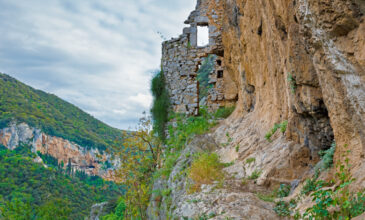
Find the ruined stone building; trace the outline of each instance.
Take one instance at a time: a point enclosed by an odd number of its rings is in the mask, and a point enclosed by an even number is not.
[[[225,93],[225,79],[224,60],[223,58],[224,52],[222,44],[222,29],[221,20],[222,10],[212,9],[208,1],[198,1],[196,8],[184,23],[190,26],[183,29],[183,33],[178,38],[174,38],[168,41],[163,42],[162,53],[162,66],[166,79],[172,107],[175,112],[184,113],[192,115],[197,115],[199,111],[199,83],[197,79],[197,73],[202,62],[209,54],[214,54],[216,58],[215,60],[214,69],[209,76],[209,83],[211,87],[208,92],[205,104],[209,110],[215,110],[222,106],[234,104],[238,98],[236,94],[230,95]],[[199,45],[198,41],[199,27],[204,27],[208,29],[209,35],[209,43],[206,45]]]

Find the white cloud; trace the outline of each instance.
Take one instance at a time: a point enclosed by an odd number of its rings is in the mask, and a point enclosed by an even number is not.
[[[102,1],[92,0],[88,1],[54,0],[47,1],[39,0],[30,1],[26,0],[0,0],[0,25],[3,31],[0,37],[0,72],[5,72],[34,87],[53,93],[74,104],[103,121],[113,126],[125,129],[134,125],[143,111],[148,111],[152,99],[149,91],[150,81],[153,70],[158,69],[160,64],[161,42],[158,31],[169,38],[179,36],[184,26],[183,22],[194,8],[196,0],[110,0]]]

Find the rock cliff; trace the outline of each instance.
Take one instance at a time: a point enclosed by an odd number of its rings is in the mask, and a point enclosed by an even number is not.
[[[275,185],[283,183],[291,184],[293,193],[298,186],[313,173],[313,168],[319,160],[318,152],[330,148],[332,143],[336,143],[335,161],[339,161],[343,151],[350,150],[350,161],[356,182],[351,188],[358,190],[365,188],[364,156],[365,148],[365,2],[360,0],[275,0],[271,1],[259,0],[255,1],[241,0],[198,0],[196,9],[191,14],[186,23],[190,25],[179,38],[164,42],[162,66],[166,70],[168,86],[175,111],[191,114],[198,113],[196,73],[200,59],[208,54],[215,54],[224,61],[223,89],[221,100],[230,102],[217,102],[221,106],[235,102],[236,110],[229,118],[223,121],[208,134],[210,142],[218,146],[222,143],[227,143],[227,133],[231,140],[226,147],[214,148],[224,162],[234,161],[234,165],[225,169],[230,176],[230,181],[226,180],[223,189],[212,193],[207,185],[203,192],[191,195],[187,194],[184,182],[177,181],[173,171],[167,182],[159,181],[155,183],[155,188],[167,187],[172,189],[172,204],[159,211],[152,203],[150,207],[151,218],[164,219],[169,212],[178,217],[195,217],[205,213],[225,213],[216,219],[228,216],[240,219],[273,219],[280,218],[273,214],[269,204],[258,200],[251,192],[264,191]],[[206,47],[197,47],[196,42],[196,26],[209,26],[210,42]],[[239,180],[252,174],[256,170],[262,171],[253,189],[236,186]],[[284,134],[277,132],[267,140],[264,135],[277,123],[287,122],[287,128]],[[193,152],[202,146],[194,141],[186,148],[188,152]],[[179,168],[183,162],[189,164],[189,160],[183,152],[175,168]],[[246,163],[248,158],[255,158],[254,163]],[[218,70],[212,74],[220,74]]]
[[[31,145],[33,154],[39,152],[43,154],[47,154],[57,159],[59,164],[63,163],[65,168],[71,161],[71,166],[73,170],[85,171],[86,174],[99,176],[106,180],[114,180],[113,173],[114,175],[114,169],[119,166],[119,160],[115,159],[110,155],[104,152],[101,152],[97,149],[88,149],[79,145],[64,139],[57,137],[50,136],[42,132],[41,130],[33,128],[24,123],[17,124],[12,122],[7,128],[0,129],[0,144],[11,150],[13,150],[21,144],[26,144]],[[37,156],[36,161],[39,162],[43,162],[41,158]],[[106,162],[110,163],[110,166],[106,166]]]

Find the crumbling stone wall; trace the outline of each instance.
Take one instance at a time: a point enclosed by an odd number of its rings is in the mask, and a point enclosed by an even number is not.
[[[193,115],[197,115],[199,111],[199,84],[197,80],[197,72],[204,58],[211,54],[217,54],[219,62],[215,64],[215,69],[210,76],[210,82],[213,86],[209,90],[209,94],[205,103],[209,109],[214,110],[226,104],[224,92],[224,68],[222,39],[221,35],[222,31],[221,19],[223,11],[216,8],[213,4],[219,4],[220,1],[214,1],[202,0],[197,3],[196,9],[193,11],[185,22],[189,27],[184,28],[182,34],[178,38],[174,38],[168,41],[163,42],[162,49],[162,66],[166,79],[173,111]],[[207,26],[209,29],[209,44],[202,47],[198,47],[198,26]],[[235,101],[235,96],[230,102]]]

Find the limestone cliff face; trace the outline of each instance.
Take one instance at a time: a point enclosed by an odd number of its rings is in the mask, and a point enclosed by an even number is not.
[[[197,7],[189,18],[190,24],[198,24],[201,17],[209,19],[206,23],[216,31],[210,38],[221,40],[212,40],[203,51],[221,56],[224,61],[223,94],[225,99],[236,101],[236,110],[229,118],[219,124],[209,135],[217,145],[227,142],[227,132],[232,139],[227,147],[214,149],[219,154],[224,162],[235,161],[234,165],[226,169],[234,180],[227,183],[224,188],[226,195],[236,192],[235,181],[248,176],[255,170],[261,170],[262,174],[257,181],[258,186],[268,187],[280,183],[291,183],[293,192],[299,184],[313,172],[313,166],[319,161],[318,152],[329,148],[332,143],[336,142],[335,160],[339,160],[341,155],[345,150],[345,144],[351,150],[350,159],[353,174],[357,179],[353,189],[365,189],[364,157],[365,147],[365,2],[360,0],[275,0],[271,1],[261,0],[254,1],[244,0],[198,0]],[[247,219],[256,207],[263,207],[255,201],[246,205],[247,209],[235,210],[235,202],[240,203],[243,195],[236,195],[229,198],[223,193],[215,195],[214,202],[202,194],[193,195],[179,194],[178,183],[171,176],[167,183],[175,196],[171,207],[192,206],[178,199],[182,196],[191,199],[198,198],[203,200],[198,209],[185,213],[181,210],[174,210],[177,216],[192,217],[202,213],[208,213],[224,206],[226,215],[234,216],[238,219]],[[271,142],[265,140],[265,134],[276,124],[285,121],[289,121],[285,134],[275,133]],[[180,71],[189,60],[184,60],[182,64],[169,72],[171,76],[177,77]],[[171,80],[168,88],[180,87],[179,80]],[[167,59],[166,68],[177,63],[173,60]],[[245,164],[246,158],[256,158],[254,163]],[[164,47],[168,45],[171,52],[174,48],[169,42],[165,42]],[[193,73],[189,85],[195,83]],[[190,33],[194,33],[195,25],[192,26]],[[182,89],[178,96],[185,96]],[[266,219],[259,216],[254,219]]]
[[[74,170],[81,170],[90,175],[97,175],[107,180],[113,180],[113,168],[118,167],[119,161],[112,158],[112,156],[108,154],[100,152],[96,149],[90,149],[90,150],[64,139],[47,135],[40,130],[31,127],[24,123],[19,124],[13,123],[9,126],[0,130],[0,143],[9,149],[13,150],[18,147],[20,143],[30,144],[32,147],[31,151],[35,153],[39,151],[43,154],[48,154],[57,159],[59,163],[63,162],[66,167],[70,161],[71,165]],[[112,165],[110,168],[105,167],[105,161],[109,161]],[[38,157],[35,161],[42,162],[42,159]]]
[[[344,145],[348,145],[351,152],[352,164],[359,166],[363,164],[365,141],[364,129],[365,125],[365,62],[365,43],[364,1],[316,1],[312,0],[280,1],[235,1],[231,0],[222,5],[227,13],[224,20],[223,44],[225,49],[225,58],[227,70],[239,90],[238,110],[234,118],[242,117],[256,121],[257,126],[266,131],[275,123],[288,119],[289,123],[285,139],[301,146],[301,161],[306,154],[308,161],[315,160],[318,149],[326,149],[334,139],[337,144],[336,159],[343,151]],[[290,158],[296,158],[298,153],[292,150]],[[308,148],[310,153],[304,153],[304,147]]]

